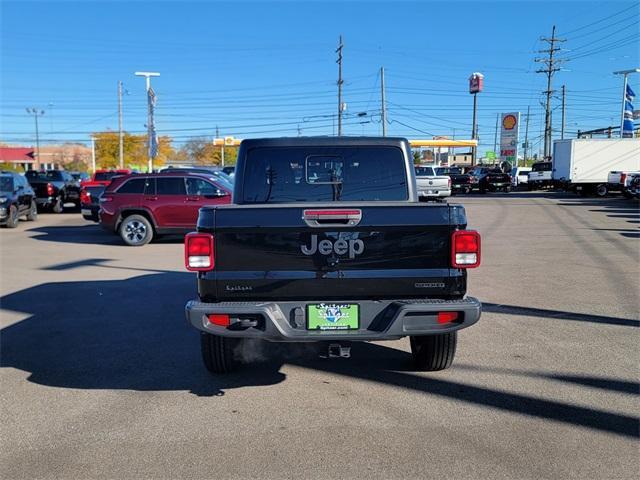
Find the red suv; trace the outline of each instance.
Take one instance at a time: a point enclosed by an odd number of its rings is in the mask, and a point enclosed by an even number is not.
[[[100,198],[99,220],[103,228],[119,233],[124,242],[131,246],[139,246],[149,243],[153,238],[163,234],[182,234],[195,230],[200,206],[230,204],[232,186],[206,174],[184,173],[167,173],[131,175],[115,178],[106,189]]]

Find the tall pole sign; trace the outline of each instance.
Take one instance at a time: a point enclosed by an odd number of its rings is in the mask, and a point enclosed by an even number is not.
[[[627,70],[612,72],[617,75],[623,75],[622,103],[620,127],[620,138],[628,137],[629,138],[633,137],[634,133],[633,113],[634,109],[632,103],[636,95],[628,84],[628,75],[632,73],[640,73],[640,68],[635,68]]]
[[[501,124],[500,151],[500,162],[508,162],[513,166],[517,166],[518,150],[518,144],[520,117],[520,112],[502,113]]]
[[[469,93],[473,95],[473,109],[472,132],[472,139],[477,140],[477,94],[482,92],[484,85],[484,75],[478,72],[473,72],[469,78]],[[472,149],[472,157],[471,164],[472,166],[476,164],[477,147],[475,145]]]
[[[151,86],[151,77],[156,77],[161,75],[157,72],[135,72],[135,76],[141,76],[145,77],[146,81],[147,102],[148,106],[147,119],[148,153],[148,172],[153,173],[153,159],[157,156],[158,148],[158,140],[155,132],[154,115],[156,100],[156,96]]]

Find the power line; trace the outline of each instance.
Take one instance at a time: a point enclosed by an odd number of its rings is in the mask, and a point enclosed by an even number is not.
[[[637,5],[633,5],[620,11],[616,13],[591,23],[563,33],[565,36],[570,34],[584,29],[589,27],[603,22],[611,18],[615,17],[632,9],[637,9]]]

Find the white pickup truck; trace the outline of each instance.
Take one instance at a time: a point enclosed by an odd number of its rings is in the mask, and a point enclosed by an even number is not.
[[[418,166],[415,168],[416,174],[417,191],[420,200],[425,201],[431,199],[437,199],[451,196],[451,178],[447,175],[436,175],[434,168],[431,166]]]
[[[631,198],[634,196],[630,191],[631,181],[634,175],[640,174],[640,171],[612,171],[608,173],[607,183],[607,187],[609,191],[619,191],[627,198]]]

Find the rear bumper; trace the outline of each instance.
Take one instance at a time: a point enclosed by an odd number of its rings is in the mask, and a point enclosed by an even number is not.
[[[37,197],[36,200],[36,205],[44,207],[53,205],[57,201],[57,197]]]
[[[95,222],[99,222],[99,217],[98,213],[100,208],[99,205],[91,205],[81,204],[81,213],[84,219],[89,220]]]
[[[342,340],[365,341],[398,339],[407,336],[420,336],[447,333],[471,326],[479,320],[482,308],[481,303],[472,296],[459,300],[415,299],[393,300],[349,300],[348,303],[358,303],[360,311],[360,328],[356,330],[329,330],[319,331],[306,329],[306,305],[323,301],[268,303],[238,302],[205,303],[195,300],[188,302],[185,308],[186,319],[194,327],[205,332],[226,337],[247,338],[259,338],[271,341],[296,342],[307,342],[331,340]],[[208,319],[208,314],[229,314],[232,323],[228,327],[211,324]],[[437,318],[439,312],[459,312],[459,319],[454,322],[439,324]]]
[[[432,190],[428,189],[419,189],[418,191],[419,197],[424,198],[438,198],[451,196],[451,189],[436,189],[438,188]]]
[[[498,182],[488,183],[487,185],[487,189],[492,190],[502,189],[506,188],[511,187],[511,182],[505,182],[507,181],[503,182]]]

